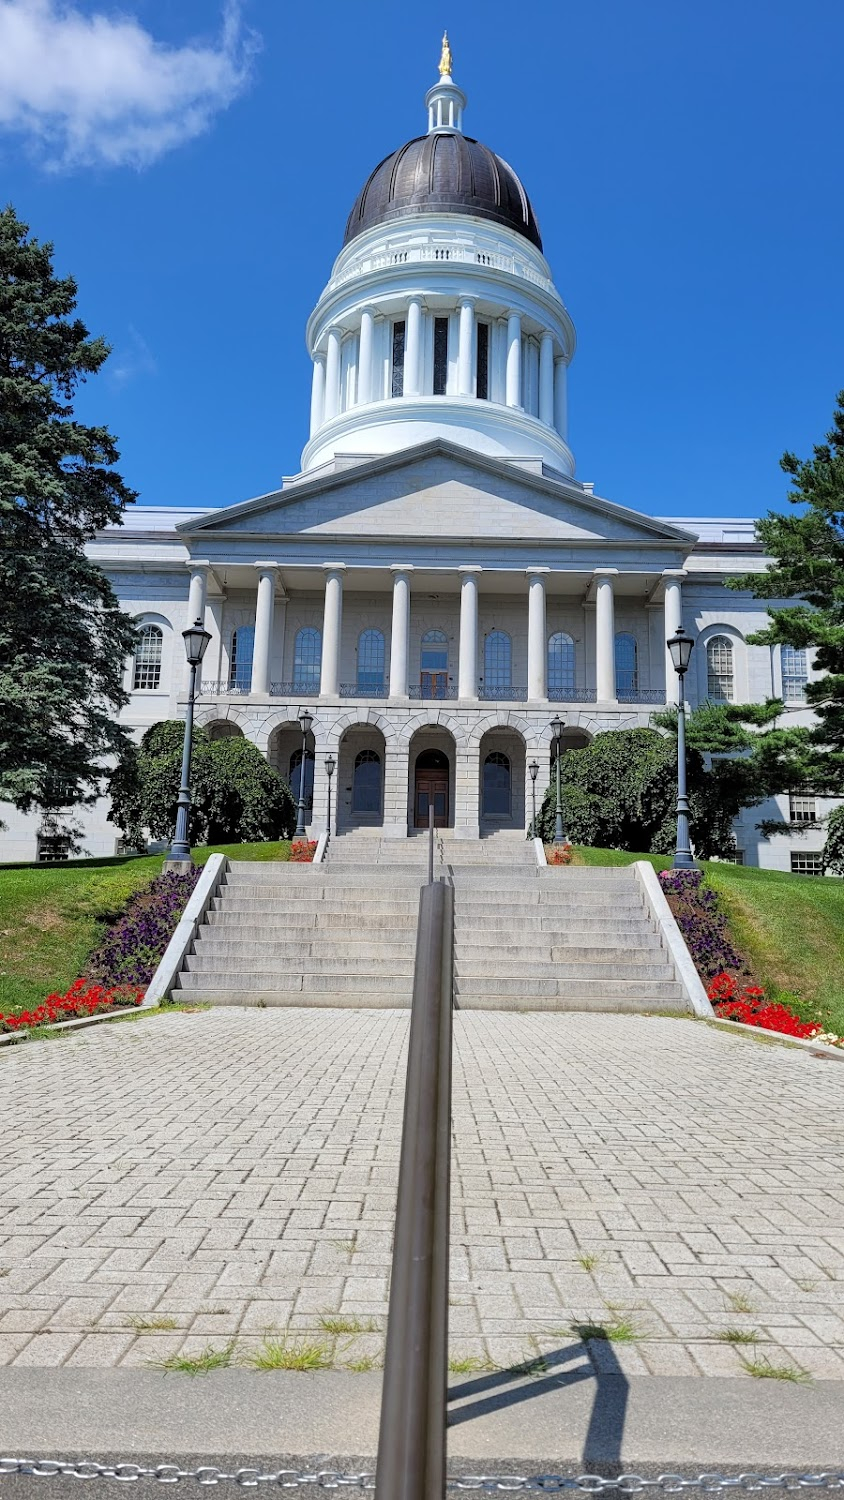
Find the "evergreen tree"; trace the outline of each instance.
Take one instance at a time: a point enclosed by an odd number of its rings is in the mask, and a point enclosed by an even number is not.
[[[764,574],[751,573],[727,581],[730,587],[748,590],[759,598],[802,601],[769,609],[769,626],[749,638],[752,644],[783,644],[815,650],[815,663],[824,675],[806,686],[806,698],[817,714],[817,724],[792,743],[784,786],[804,785],[832,793],[844,792],[844,390],[838,395],[833,425],[824,442],[814,447],[812,458],[803,461],[787,451],[779,463],[795,484],[787,497],[793,506],[804,507],[799,514],[770,512],[758,525],[758,534],[768,553],[775,559],[774,566]]]
[[[36,242],[10,205],[0,213],[0,797],[23,810],[38,806],[51,810],[96,798],[106,761],[122,751],[128,737],[116,720],[124,702],[123,677],[126,658],[134,647],[134,630],[101,570],[85,557],[84,546],[100,528],[120,522],[124,507],[136,497],[113,468],[119,456],[113,437],[105,427],[84,425],[73,419],[73,397],[79,385],[101,368],[110,350],[101,338],[92,338],[82,321],[75,317],[77,283],[54,275],[52,245]]]

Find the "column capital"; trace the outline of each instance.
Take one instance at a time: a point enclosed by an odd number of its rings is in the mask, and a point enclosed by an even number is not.
[[[550,574],[552,570],[548,567],[539,565],[529,567],[525,569],[525,573],[528,578],[539,576],[543,577]]]
[[[377,309],[375,305],[371,304],[365,304],[360,310],[361,317],[368,315],[373,318],[377,315]]]
[[[211,568],[211,563],[210,559],[196,559],[190,558],[185,561],[184,566],[192,571]]]
[[[335,563],[325,562],[321,564],[322,571],[327,575],[334,574],[343,574],[347,569],[347,564],[340,562]]]
[[[687,569],[666,569],[662,570],[661,577],[665,579],[673,579],[681,581],[688,576]]]
[[[279,562],[270,560],[268,561],[255,561],[252,566],[257,570],[264,572],[275,571],[277,572],[280,567]]]
[[[468,576],[479,575],[484,571],[482,566],[478,565],[459,565],[457,569],[458,574],[462,576]]]
[[[397,575],[412,573],[414,570],[414,565],[410,564],[396,564],[389,565],[389,570],[394,576]]]
[[[478,294],[460,294],[458,301],[458,306],[461,307],[465,306],[473,308],[478,299]]]
[[[616,568],[598,568],[593,570],[593,578],[613,578],[619,576],[620,569]]]

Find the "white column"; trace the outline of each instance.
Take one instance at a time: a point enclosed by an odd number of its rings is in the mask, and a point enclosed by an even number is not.
[[[464,297],[460,299],[459,310],[458,377],[458,396],[470,396],[474,394],[474,354],[475,330],[474,299]]]
[[[404,396],[418,396],[421,392],[422,317],[422,305],[420,297],[415,296],[410,299],[407,310],[404,373]]]
[[[340,686],[340,657],[342,614],[343,575],[346,569],[346,564],[326,564],[322,566],[326,576],[320,690],[321,697],[338,697]]]
[[[358,404],[368,404],[372,399],[373,349],[374,331],[374,314],[372,308],[364,308],[361,319],[358,360],[358,378],[357,382]]]
[[[268,695],[270,691],[270,662],[273,626],[276,573],[279,565],[274,562],[253,564],[259,572],[251,684],[250,690],[252,694]]]
[[[316,353],[313,360],[313,369],[310,423],[310,434],[313,435],[322,425],[324,419],[325,403],[325,356]]]
[[[545,579],[550,570],[544,566],[526,570],[529,581],[528,618],[528,673],[527,692],[529,701],[547,700],[546,594]]]
[[[559,435],[565,439],[567,434],[567,367],[564,358],[559,358],[555,361],[554,376],[554,425]]]
[[[341,331],[336,328],[331,328],[328,333],[325,381],[324,420],[329,421],[338,414],[340,407],[340,371]]]
[[[506,391],[505,398],[507,406],[521,407],[521,315],[512,312],[508,315],[507,328]]]
[[[666,702],[674,702],[677,694],[677,676],[667,644],[668,640],[682,624],[683,617],[682,594],[682,581],[686,575],[685,570],[667,570],[663,572],[664,586],[664,621]]]
[[[462,700],[478,700],[478,576],[483,570],[478,566],[463,566],[458,569],[461,579],[459,655],[458,672],[458,697]]]
[[[616,697],[615,666],[614,583],[614,579],[618,574],[618,569],[597,569],[594,573],[596,584],[596,678],[597,698],[599,702],[614,701]]]
[[[206,603],[208,570],[211,564],[207,561],[191,561],[187,565],[190,570],[190,576],[187,618],[187,626],[192,626],[198,618],[204,622]],[[184,691],[188,693],[190,686],[191,668],[185,663],[184,678]]]
[[[552,334],[547,331],[542,334],[540,342],[539,371],[539,418],[542,423],[550,427],[554,426],[554,342]]]
[[[393,577],[393,597],[390,660],[389,693],[391,698],[408,698],[410,613],[410,575],[413,570],[412,566],[397,565],[390,566]]]

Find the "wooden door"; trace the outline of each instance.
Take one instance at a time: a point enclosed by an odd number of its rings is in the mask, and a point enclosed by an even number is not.
[[[429,806],[434,805],[434,827],[446,827],[448,823],[448,769],[417,769],[415,788],[414,823],[415,827],[427,827],[429,822]]]
[[[423,699],[445,699],[448,695],[448,671],[429,671],[423,670],[420,675],[421,694]]]

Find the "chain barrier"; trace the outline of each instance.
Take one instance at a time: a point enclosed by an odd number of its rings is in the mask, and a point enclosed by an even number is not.
[[[703,1472],[693,1478],[670,1473],[649,1477],[630,1473],[612,1477],[589,1474],[574,1477],[555,1475],[522,1476],[514,1475],[467,1475],[447,1477],[447,1489],[492,1492],[574,1492],[590,1495],[614,1490],[631,1495],[655,1490],[670,1494],[697,1489],[707,1491],[731,1490],[754,1491],[769,1489],[844,1489],[844,1472],[721,1475],[716,1472]],[[232,1483],[247,1489],[267,1484],[282,1488],[313,1486],[325,1489],[351,1488],[375,1490],[375,1473],[347,1473],[331,1470],[302,1471],[286,1469],[268,1473],[252,1467],[228,1471],[210,1465],[187,1471],[170,1462],[149,1467],[129,1462],[102,1464],[88,1460],[78,1461],[0,1457],[0,1476],[17,1474],[40,1478],[108,1479],[129,1483],[147,1479],[168,1485],[190,1480],[204,1486]]]

